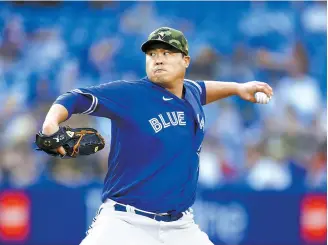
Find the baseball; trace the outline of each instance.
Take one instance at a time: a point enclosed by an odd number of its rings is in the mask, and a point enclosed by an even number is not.
[[[256,102],[262,104],[266,104],[270,101],[271,97],[268,97],[265,93],[261,92],[256,92],[255,95]]]

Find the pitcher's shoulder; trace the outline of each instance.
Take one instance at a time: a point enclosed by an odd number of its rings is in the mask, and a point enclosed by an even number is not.
[[[203,81],[196,81],[188,79],[184,79],[184,85],[190,88],[200,94],[204,93],[204,86],[202,86]]]
[[[143,83],[143,80],[141,79],[137,80],[116,80],[100,84],[99,87],[102,88],[113,87],[117,87],[132,88],[141,87]]]

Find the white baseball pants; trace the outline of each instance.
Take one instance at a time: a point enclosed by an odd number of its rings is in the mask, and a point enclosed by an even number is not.
[[[114,207],[115,201],[109,200],[101,205],[95,218],[87,233],[87,235],[81,243],[80,245],[185,245],[213,245],[206,234],[195,224],[192,212],[186,211],[180,219],[176,221],[170,222],[157,221],[153,219],[134,213],[133,208],[129,210],[130,212],[115,211]]]

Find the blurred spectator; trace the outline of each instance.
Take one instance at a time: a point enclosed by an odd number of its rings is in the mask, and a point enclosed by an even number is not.
[[[18,15],[13,15],[7,19],[4,28],[2,32],[3,34],[0,46],[0,59],[3,59],[5,62],[2,64],[10,63],[17,60],[21,55],[22,49],[24,48],[25,40],[25,33],[22,18]]]
[[[303,43],[298,42],[295,46],[291,62],[287,68],[288,74],[285,78],[282,79],[276,89],[275,96],[277,101],[279,101],[279,109],[284,110],[285,107],[289,105],[294,109],[297,114],[299,120],[304,123],[308,125],[312,120],[316,114],[322,107],[322,101],[320,89],[317,81],[307,73],[308,71],[308,58],[304,49]]]
[[[8,146],[3,153],[2,158],[2,167],[4,171],[5,175],[5,182],[10,186],[16,188],[26,188],[34,184],[39,181],[39,177],[42,170],[42,166],[38,166],[36,161],[35,154],[31,154],[29,146],[26,140],[18,142],[14,145]]]
[[[317,148],[316,150],[317,152],[312,156],[311,161],[309,164],[308,169],[309,169],[306,181],[306,185],[312,189],[326,190],[327,184],[327,140],[326,140],[320,144]]]
[[[325,1],[314,1],[314,3],[306,8],[302,14],[301,19],[302,17],[302,23],[304,27],[304,28],[307,32],[318,33],[323,33],[323,34],[327,32],[327,2]]]
[[[231,58],[231,67],[230,74],[231,80],[239,82],[251,81],[255,79],[254,74],[252,70],[253,62],[245,45],[241,44],[237,44],[235,48]]]
[[[256,158],[256,154],[249,152],[248,173],[247,182],[251,188],[258,191],[265,190],[285,190],[290,187],[292,179],[291,178],[291,174],[285,160],[283,158],[283,146],[281,140],[278,138],[270,138],[267,142],[263,142],[261,156]],[[252,151],[251,147],[249,150]],[[251,154],[253,154],[254,158]]]
[[[242,164],[240,161],[241,159],[237,157],[241,154],[240,148],[243,139],[241,138],[243,128],[242,127],[242,119],[237,109],[231,101],[227,100],[225,101],[221,101],[220,104],[219,116],[216,120],[212,127],[208,130],[208,134],[214,138],[219,139],[227,147],[226,154],[228,158],[232,162],[236,162]]]
[[[71,60],[69,61],[64,63],[60,70],[58,74],[57,83],[60,88],[59,89],[59,93],[61,94],[74,89],[78,87],[80,75],[80,70],[79,63],[75,60]]]
[[[107,7],[113,8],[119,5],[119,2],[117,1],[90,1],[88,2],[89,6],[90,6],[95,9],[100,9],[109,8]]]
[[[143,37],[155,29],[161,26],[168,24],[163,16],[158,12],[155,6],[152,2],[137,2],[132,5],[132,7],[126,10],[123,14],[120,21],[120,27],[122,32],[128,34],[133,34],[142,35]]]
[[[51,28],[40,28],[35,31],[30,37],[27,49],[26,59],[32,62],[36,62],[28,65],[32,65],[33,69],[40,71],[48,71],[52,65],[61,58],[65,57],[66,51],[66,45],[64,41],[61,37],[59,29]]]
[[[118,53],[121,46],[120,42],[121,40],[117,38],[105,38],[93,44],[90,48],[89,52],[89,56],[90,68],[94,70],[94,75],[99,78],[108,74],[115,72],[115,67],[114,56]]]
[[[199,55],[194,59],[196,60],[192,61],[189,69],[188,76],[191,79],[198,80],[202,79],[207,80],[215,80],[214,78],[218,77],[219,57],[215,52],[213,48],[209,46],[207,46],[199,50]]]
[[[200,159],[201,163],[199,180],[201,185],[210,188],[215,188],[222,185],[226,184],[231,183],[236,180],[237,174],[237,170],[233,163],[232,164],[228,158],[227,153],[224,145],[219,143],[217,138],[215,138],[212,136],[208,136],[204,143],[202,147],[203,149],[200,155]]]

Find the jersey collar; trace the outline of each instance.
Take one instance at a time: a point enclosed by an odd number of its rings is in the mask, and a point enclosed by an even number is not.
[[[155,88],[159,89],[160,90],[164,92],[162,93],[166,93],[169,96],[173,97],[176,100],[184,102],[186,98],[186,93],[187,89],[185,85],[183,85],[183,96],[184,97],[180,98],[172,93],[170,92],[166,89],[158,84],[157,84],[153,82],[147,77],[147,76],[141,79],[149,83]]]

